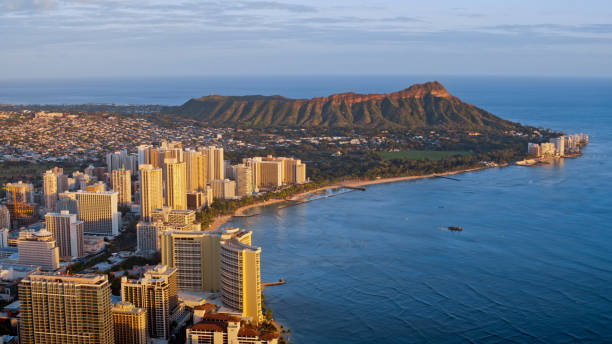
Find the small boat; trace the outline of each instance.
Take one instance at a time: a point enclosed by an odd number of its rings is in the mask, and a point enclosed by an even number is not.
[[[449,225],[448,230],[453,231],[462,231],[462,227],[452,226],[450,226]]]

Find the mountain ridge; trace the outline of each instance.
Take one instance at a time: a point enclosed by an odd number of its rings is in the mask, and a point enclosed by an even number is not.
[[[437,81],[417,84],[398,92],[375,94],[360,94],[352,92],[333,94],[327,97],[318,97],[310,99],[292,99],[277,95],[269,96],[256,95],[244,96],[228,96],[212,95],[191,99],[180,106],[165,111],[170,114],[201,121],[213,126],[263,127],[335,127],[406,128],[443,127],[487,130],[501,130],[516,127],[518,124],[500,118],[471,104],[465,103],[453,96]]]

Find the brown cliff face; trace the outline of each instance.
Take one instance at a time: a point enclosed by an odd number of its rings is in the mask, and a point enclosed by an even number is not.
[[[400,127],[412,128],[421,127],[448,127],[485,130],[490,129],[506,129],[517,125],[506,121],[472,105],[461,102],[458,98],[453,97],[438,81],[416,84],[402,91],[385,94],[358,94],[350,92],[309,99],[291,99],[279,96],[249,96],[229,97],[213,95],[190,100],[185,104],[169,111],[174,114],[203,121],[212,126],[276,127],[280,126],[299,127],[325,126],[330,127],[362,127],[377,128]]]

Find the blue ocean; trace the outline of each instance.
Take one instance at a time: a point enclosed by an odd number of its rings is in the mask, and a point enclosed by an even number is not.
[[[458,175],[457,180],[429,179],[368,186],[366,192],[347,192],[294,207],[264,207],[260,216],[233,219],[229,224],[254,231],[253,243],[262,247],[262,280],[269,283],[285,277],[287,284],[265,289],[265,299],[278,321],[291,330],[292,343],[539,343],[612,342],[612,79],[464,77],[361,77],[178,78],[174,79],[0,82],[0,103],[56,103],[181,104],[189,98],[210,94],[236,95],[259,94],[304,98],[351,90],[365,93],[390,92],[406,88],[412,83],[438,79],[452,94],[506,119],[571,133],[588,132],[591,142],[581,158],[561,160],[552,165],[537,167],[511,166]],[[461,225],[463,232],[450,232],[442,228]]]

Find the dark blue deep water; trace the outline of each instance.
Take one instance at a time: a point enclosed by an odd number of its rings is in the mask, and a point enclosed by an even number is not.
[[[296,343],[478,343],[534,342],[538,343],[612,342],[612,79],[558,79],[437,77],[454,95],[507,119],[569,132],[587,132],[592,139],[582,158],[565,160],[551,167],[509,167],[459,175],[460,182],[440,178],[371,186],[364,192],[351,192],[293,207],[263,209],[263,215],[232,220],[230,224],[254,230],[253,242],[262,247],[262,274],[264,282],[287,278],[287,285],[265,289],[265,298],[278,320],[293,330],[291,340]],[[189,98],[212,93],[233,95],[254,94],[279,94],[291,97],[309,97],[350,90],[361,92],[389,92],[434,78],[414,77],[290,77],[284,78],[236,78],[66,81],[24,82],[0,82],[0,103],[82,103],[86,102],[179,104]],[[461,234],[439,229],[448,226],[463,226]]]

